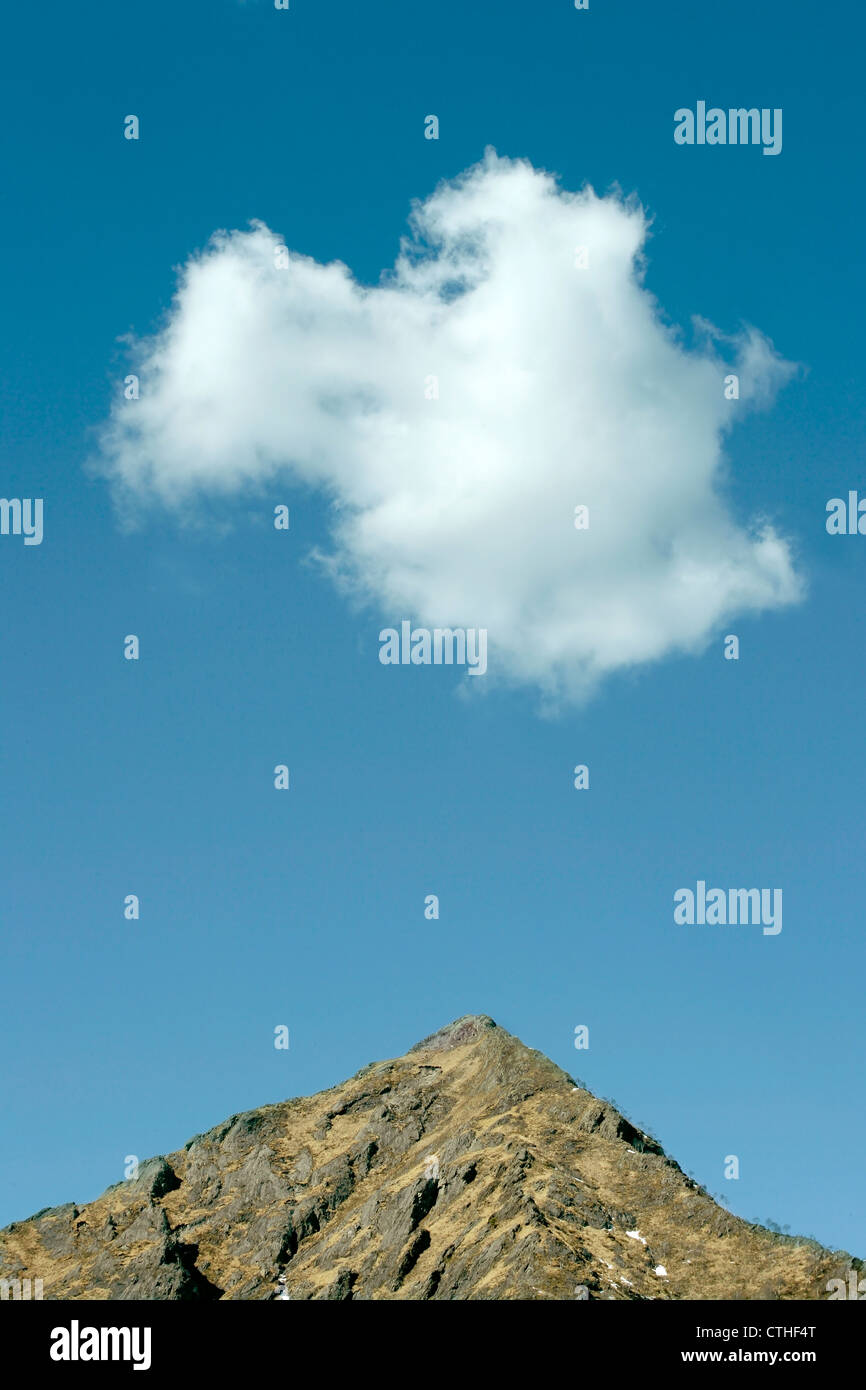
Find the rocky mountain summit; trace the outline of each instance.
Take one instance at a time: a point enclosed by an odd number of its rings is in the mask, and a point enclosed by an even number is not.
[[[0,1279],[42,1278],[45,1299],[196,1300],[236,1299],[825,1299],[827,1282],[862,1264],[805,1238],[785,1237],[732,1216],[667,1157],[660,1145],[553,1063],[483,1016],[466,1016],[424,1039],[401,1058],[367,1065],[348,1081],[327,1091],[234,1116],[171,1154],[142,1164],[137,1178],[114,1185],[93,1203],[47,1209],[0,1232]]]

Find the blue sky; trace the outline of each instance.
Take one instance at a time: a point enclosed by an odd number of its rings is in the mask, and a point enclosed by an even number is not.
[[[4,20],[0,91],[4,201],[0,394],[3,496],[45,498],[44,543],[0,536],[4,732],[2,1009],[6,1046],[0,1223],[66,1200],[86,1201],[123,1176],[124,1156],[167,1152],[231,1113],[328,1086],[466,1012],[485,1012],[614,1100],[739,1215],[776,1221],[862,1256],[866,1243],[858,1158],[866,1138],[862,1100],[863,684],[862,537],[828,537],[825,502],[861,485],[864,429],[855,401],[865,362],[860,328],[862,192],[855,164],[863,20],[846,7],[733,3],[721,11],[596,0],[582,13],[565,4],[398,5],[163,3],[141,12],[114,6],[21,8]],[[493,685],[483,699],[464,699],[454,670],[381,666],[376,635],[391,613],[347,599],[309,559],[332,538],[332,497],[285,472],[220,497],[206,491],[178,508],[142,505],[139,529],[123,529],[108,482],[88,468],[130,362],[120,337],[155,333],[169,311],[178,269],[220,228],[245,229],[256,218],[319,264],[341,259],[368,286],[393,264],[411,205],[482,159],[486,146],[556,174],[564,188],[635,193],[652,219],[645,284],[687,339],[696,313],[730,334],[753,323],[799,371],[765,412],[748,414],[724,440],[724,497],[738,523],[765,516],[787,541],[806,590],[802,602],[736,617],[697,654],[674,653],[607,677],[589,699],[543,714],[533,684]],[[784,110],[784,151],[675,146],[672,112],[701,100]],[[724,886],[782,886],[784,931],[675,926],[672,894],[699,879]],[[291,504],[291,531],[275,533],[269,517],[276,502]],[[724,631],[740,635],[740,661],[722,660]],[[123,660],[124,634],[141,636],[141,661]],[[275,764],[291,766],[291,790],[273,790]],[[590,766],[590,791],[573,790],[574,764]],[[128,112],[140,114],[141,141],[122,138]],[[123,919],[125,894],[140,895],[141,920]],[[289,1052],[272,1048],[274,1025],[290,1027]],[[724,1181],[725,1155],[740,1157],[740,1181]],[[422,137],[427,113],[440,116],[439,141]],[[571,1046],[579,1023],[590,1026],[589,1052]],[[428,893],[440,895],[440,920],[424,920]]]

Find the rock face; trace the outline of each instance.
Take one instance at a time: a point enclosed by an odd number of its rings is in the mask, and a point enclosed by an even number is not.
[[[197,1300],[222,1299],[825,1299],[827,1282],[861,1263],[797,1237],[783,1237],[732,1216],[684,1174],[655,1141],[537,1052],[529,1049],[485,1016],[466,1016],[422,1041],[400,1059],[370,1065],[330,1091],[237,1115],[170,1155],[141,1165],[138,1180],[119,1183],[89,1205],[52,1208],[0,1231],[0,1279],[43,1278],[44,1299]]]

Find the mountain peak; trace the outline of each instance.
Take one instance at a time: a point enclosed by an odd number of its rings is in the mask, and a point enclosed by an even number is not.
[[[249,1300],[290,1299],[824,1299],[829,1279],[845,1279],[860,1262],[811,1240],[780,1235],[733,1216],[678,1167],[656,1141],[546,1058],[483,1015],[465,1015],[423,1039],[401,1057],[369,1065],[326,1092],[238,1114],[166,1156],[149,1160],[89,1204],[49,1208],[0,1232],[0,1280],[42,1279],[45,1299]]]
[[[476,1040],[492,1030],[503,1032],[491,1017],[483,1014],[477,1015],[467,1014],[446,1025],[417,1043],[410,1049],[411,1053],[422,1051],[448,1051]]]

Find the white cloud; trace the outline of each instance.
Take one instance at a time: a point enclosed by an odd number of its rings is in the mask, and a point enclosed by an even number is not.
[[[737,616],[796,601],[801,589],[788,544],[769,527],[737,525],[723,494],[725,432],[750,403],[767,404],[793,370],[755,329],[725,340],[703,323],[700,345],[688,351],[641,282],[647,219],[640,206],[615,196],[563,192],[548,174],[488,152],[483,162],[417,205],[395,269],[375,288],[360,286],[343,263],[323,265],[293,252],[283,270],[274,263],[280,238],[259,222],[249,231],[221,232],[185,268],[163,330],[137,348],[142,398],[118,404],[102,435],[103,466],[123,507],[135,509],[148,499],[180,508],[202,493],[247,493],[280,475],[323,489],[334,505],[332,575],[375,604],[384,626],[408,618],[421,625],[488,628],[490,675],[537,686],[551,699],[583,697],[608,673],[679,651],[698,651]],[[723,376],[739,371],[741,400],[724,399]],[[573,528],[575,505],[589,505],[590,529]],[[439,400],[425,399],[425,380],[438,376]],[[577,246],[588,247],[588,268],[575,268]]]

